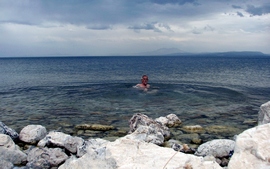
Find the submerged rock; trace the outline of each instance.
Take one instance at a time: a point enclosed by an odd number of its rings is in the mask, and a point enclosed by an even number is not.
[[[21,131],[19,136],[20,140],[25,142],[27,143],[34,144],[41,140],[42,139],[46,136],[47,132],[45,127],[40,125],[29,125],[25,127],[24,127]]]
[[[229,169],[241,168],[256,169],[265,169],[270,168],[270,148],[269,144],[270,136],[270,123],[269,123],[262,125],[249,129],[238,135],[236,139],[236,143],[233,156],[232,156],[228,166]]]
[[[258,113],[258,125],[267,124],[265,123],[270,123],[270,101],[266,103],[265,103],[260,106],[260,109]]]
[[[94,124],[78,124],[80,125],[76,125],[75,128],[81,130],[79,129],[88,130],[102,131],[106,131],[115,129],[115,127],[113,126],[108,125]]]
[[[186,132],[191,133],[204,133],[205,132],[203,127],[199,125],[192,125],[190,126],[183,126],[181,129]]]

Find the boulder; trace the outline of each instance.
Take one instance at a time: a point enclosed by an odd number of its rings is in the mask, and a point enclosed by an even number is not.
[[[130,138],[141,140],[143,140],[147,142],[151,142],[159,145],[163,144],[164,140],[170,137],[170,133],[169,128],[165,126],[158,122],[157,122],[145,115],[140,113],[138,113],[133,115],[129,122],[130,124],[130,129],[129,133],[133,133],[130,136]]]
[[[175,127],[180,125],[181,124],[181,120],[174,114],[170,114],[165,117],[160,117],[154,120],[157,122],[161,123],[161,124],[166,126],[169,127]]]
[[[27,166],[31,168],[36,168],[40,167],[41,168],[45,168],[56,167],[63,162],[68,159],[68,156],[64,153],[62,149],[58,148],[50,148],[44,147],[46,148],[40,148],[36,147],[31,150],[28,155],[27,158],[28,161]]]
[[[192,155],[174,151],[174,149],[161,147],[151,143],[147,143],[142,141],[128,139],[127,137],[123,137],[113,142],[108,143],[106,147],[106,154],[110,155],[116,162],[119,169],[132,168],[147,168],[151,169],[158,168],[164,168],[168,169],[181,168],[204,169],[214,168],[217,169],[223,169],[214,161],[204,161],[203,157],[199,157]]]
[[[45,138],[44,138],[38,142],[38,146],[40,147],[44,147],[47,145],[52,145],[60,147],[64,147],[65,148],[72,153],[76,153],[78,149],[82,146],[83,146],[84,142],[85,142],[82,138],[78,137],[73,137],[67,134],[60,132],[52,131],[48,133]]]
[[[0,134],[0,159],[7,162],[8,165],[11,165],[8,163],[11,163],[15,165],[20,165],[26,163],[27,159],[27,155],[21,151],[20,150],[18,146],[14,143],[10,136],[4,134]]]
[[[132,133],[126,136],[129,139],[137,140],[142,141],[153,143],[158,145],[162,145],[164,142],[164,137],[162,133],[158,131],[155,130],[155,128],[150,126],[140,126]]]
[[[14,165],[10,162],[5,160],[0,159],[0,164],[1,168],[6,169],[13,169]]]
[[[235,141],[227,139],[217,139],[215,140],[209,141],[199,146],[196,152],[195,151],[195,155],[202,156],[213,156],[217,158],[227,157],[231,155],[234,149],[235,145]]]
[[[236,141],[234,152],[233,156],[232,156],[228,166],[228,169],[242,168],[255,169],[265,169],[270,168],[270,148],[269,144],[270,136],[270,123],[269,123],[262,125],[246,130],[237,136]]]
[[[261,105],[260,108],[259,112],[258,113],[258,125],[267,124],[265,123],[270,123],[270,101],[268,101],[268,102]]]
[[[99,138],[95,139],[90,139],[86,141],[80,146],[78,147],[77,152],[77,157],[80,157],[87,153],[87,149],[91,148],[91,149],[95,150],[101,147],[105,147],[105,146],[109,141],[102,139]]]
[[[10,128],[0,121],[0,134],[4,134],[8,135],[14,140],[18,139],[19,138],[19,134],[14,130]]]
[[[170,127],[174,127],[178,126],[182,123],[180,119],[174,114],[170,114],[165,117],[169,120],[167,125],[166,126]]]
[[[93,146],[87,146],[87,153],[80,158],[73,156],[58,168],[61,169],[65,169],[82,168],[80,169],[96,168],[98,165],[98,168],[111,169],[118,168],[118,169],[141,168],[150,168],[148,169],[161,168],[171,169],[178,168],[207,169],[209,168],[218,169],[222,169],[214,160],[210,159],[206,159],[192,155],[174,151],[173,149],[161,147],[151,143],[147,143],[143,141],[128,139],[127,137],[123,137],[113,142],[108,142],[100,140],[92,140]]]
[[[26,142],[26,143],[35,144],[46,136],[47,132],[45,127],[40,125],[29,125],[25,127],[21,130],[21,131],[19,136],[20,140]]]

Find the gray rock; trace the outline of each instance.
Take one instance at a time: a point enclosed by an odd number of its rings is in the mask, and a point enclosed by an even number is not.
[[[182,123],[180,119],[174,114],[170,114],[165,117],[160,117],[154,120],[157,122],[161,123],[161,124],[166,126],[169,127],[174,127],[178,126]]]
[[[44,147],[47,145],[52,145],[60,147],[64,147],[65,148],[72,153],[76,153],[78,148],[82,146],[84,144],[84,140],[82,138],[78,137],[73,137],[67,134],[60,132],[52,131],[48,133],[45,138],[44,138],[38,142],[38,146],[40,147]]]
[[[164,137],[162,133],[156,130],[150,126],[139,126],[134,132],[126,136],[129,139],[137,140],[142,141],[153,143],[158,145],[162,145],[164,142]]]
[[[270,123],[270,101],[268,101],[268,102],[261,105],[260,108],[259,112],[258,113],[258,125],[267,124],[265,123]]]
[[[100,148],[101,147],[105,147],[105,146],[109,141],[102,139],[99,138],[95,139],[90,139],[86,141],[84,141],[82,145],[78,146],[77,151],[77,157],[80,157],[87,153],[88,148],[89,149],[91,149],[95,150]]]
[[[4,169],[13,169],[14,165],[10,162],[5,160],[0,159],[0,167]]]
[[[14,143],[10,136],[4,134],[0,134],[0,159],[11,163],[15,165],[18,165],[26,163],[27,157],[27,155],[21,151],[20,150],[18,146]]]
[[[0,134],[4,134],[8,135],[14,140],[18,139],[19,138],[19,134],[14,130],[10,128],[0,121]]]
[[[130,134],[130,138],[134,139],[143,140],[147,142],[149,142],[160,145],[163,144],[164,140],[170,137],[170,133],[169,128],[165,126],[160,123],[155,121],[147,116],[143,114],[138,113],[133,115],[129,122],[130,124],[130,129],[129,133],[131,133],[133,134]]]
[[[170,114],[165,117],[169,120],[167,126],[170,127],[174,127],[178,126],[182,123],[180,119],[174,114]]]
[[[209,141],[201,145],[200,145],[195,153],[195,155],[202,156],[207,156],[211,155],[217,158],[227,157],[231,155],[230,154],[234,149],[235,145],[235,141],[227,139],[217,139],[215,140]]]
[[[45,127],[40,125],[29,125],[25,127],[21,130],[21,131],[19,136],[20,140],[26,142],[26,143],[35,144],[46,136],[47,132],[47,131]]]
[[[37,148],[33,148],[29,153],[27,157],[28,162],[27,166],[31,166],[34,168],[40,167],[43,166],[44,168],[51,167],[55,167],[62,163],[63,162],[68,159],[68,156],[64,153],[62,149],[58,148],[50,148],[44,147],[46,148],[41,148],[35,147]]]

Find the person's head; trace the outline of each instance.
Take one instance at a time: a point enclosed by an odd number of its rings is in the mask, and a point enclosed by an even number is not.
[[[147,85],[148,81],[148,76],[147,75],[143,75],[141,79],[142,84]]]

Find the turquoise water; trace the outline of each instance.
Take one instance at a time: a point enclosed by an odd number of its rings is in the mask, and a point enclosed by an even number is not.
[[[182,121],[184,125],[200,125],[204,127],[219,125],[233,127],[242,131],[256,125],[259,106],[269,100],[270,90],[269,86],[270,82],[270,57],[201,57],[74,57],[52,58],[0,58],[0,74],[1,80],[0,103],[1,121],[13,128],[18,132],[25,126],[29,124],[42,124],[49,130],[60,130],[75,135],[74,126],[83,123],[112,125],[120,129],[128,130],[128,121],[134,113],[143,113],[152,118],[163,116],[172,113],[176,114]],[[150,92],[144,92],[131,87],[140,82],[140,76],[147,73],[151,87]],[[100,137],[107,137],[106,133],[96,133]]]

